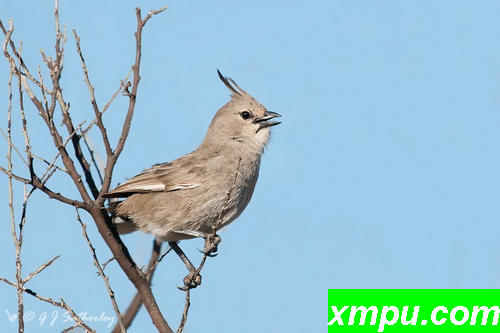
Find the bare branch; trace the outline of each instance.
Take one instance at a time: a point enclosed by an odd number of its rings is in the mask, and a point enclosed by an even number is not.
[[[154,273],[158,263],[161,259],[160,254],[162,243],[161,241],[155,239],[153,242],[153,246],[151,256],[148,264],[145,271],[146,273],[146,277],[151,284]],[[141,307],[142,303],[141,297],[139,293],[136,293],[123,316],[122,315],[122,320],[125,327],[126,328],[130,327],[138,312]],[[121,327],[117,324],[114,328],[112,332],[115,333],[120,333]],[[167,253],[171,250],[169,249]]]
[[[92,174],[90,167],[90,163],[86,159],[82,150],[80,143],[81,135],[75,134],[71,139],[74,150],[75,156],[83,170],[86,182],[94,198],[97,198],[99,192]],[[59,90],[57,94],[58,101],[62,111],[63,115],[63,121],[66,126],[68,134],[75,132],[75,128],[68,110],[69,110],[69,104],[64,101],[61,90]]]
[[[71,326],[61,331],[61,333],[68,333],[72,332],[75,328],[79,327],[79,325],[75,323],[76,324],[74,324]]]
[[[29,281],[40,273],[48,267],[56,260],[61,256],[59,255],[56,256],[48,261],[48,262],[39,266],[36,270],[31,273],[25,278],[23,280],[23,284],[27,283]]]
[[[102,278],[104,282],[114,310],[117,316],[118,320],[118,324],[120,327],[122,333],[126,333],[126,329],[122,320],[122,316],[121,314],[115,298],[114,293],[110,285],[108,276],[105,274],[103,269],[98,259],[96,254],[95,249],[90,240],[86,231],[86,225],[82,221],[77,208],[76,209],[77,221],[80,223],[82,230],[83,235],[87,243],[92,254],[94,264],[98,271],[98,273]]]
[[[44,56],[44,58],[51,73],[53,88],[52,100],[53,102],[48,111],[51,118],[55,105],[55,100],[57,99],[61,109],[63,117],[63,122],[67,129],[68,134],[73,133],[75,130],[69,111],[69,104],[64,101],[63,95],[59,85],[59,81],[62,73],[64,53],[64,46],[67,37],[65,33],[61,32],[60,28],[58,8],[58,0],[55,0],[55,7],[54,14],[56,37],[55,50],[56,54],[56,58],[54,62],[52,62]],[[72,136],[72,140],[75,156],[83,170],[86,182],[94,198],[97,198],[99,192],[96,185],[90,169],[90,165],[84,155],[80,145],[80,136],[77,135]],[[64,161],[64,156],[62,153],[63,159]]]
[[[25,149],[27,156],[28,168],[30,172],[30,175],[34,175],[33,158],[32,156],[30,140],[27,128],[27,122],[24,110],[24,97],[23,92],[22,81],[20,71],[17,72],[18,84],[18,88],[20,113],[22,124],[22,130],[25,142]],[[18,54],[21,55],[21,46]],[[21,64],[18,65],[21,67]],[[21,62],[19,59],[19,63]]]
[[[20,332],[24,331],[24,322],[23,318],[24,314],[24,308],[22,288],[22,278],[21,273],[22,265],[20,255],[22,243],[22,239],[16,234],[15,219],[13,200],[14,195],[13,188],[13,180],[12,171],[13,167],[12,158],[12,151],[13,147],[11,131],[12,127],[12,88],[13,66],[11,62],[8,85],[9,89],[9,100],[7,112],[7,138],[8,146],[7,155],[8,171],[10,174],[8,178],[8,191],[9,203],[10,221],[12,237],[15,248],[16,276],[17,303],[18,311],[18,325]],[[4,44],[4,49],[6,48],[7,42],[14,29],[12,22],[12,20],[9,20],[9,31]]]
[[[0,171],[8,176],[10,176],[14,179],[25,184],[30,184],[39,189],[46,194],[52,199],[55,199],[69,205],[85,209],[89,209],[88,204],[80,201],[71,199],[53,191],[44,185],[44,182],[37,178],[30,180],[26,178],[19,176],[4,168],[0,166]],[[45,181],[48,179],[46,177]]]
[[[0,166],[0,172],[1,172],[5,174],[9,177],[11,177],[16,180],[23,183],[28,184],[32,183],[31,182],[30,180],[22,177],[15,174],[10,170],[6,169],[5,168]]]
[[[17,146],[13,143],[12,142],[12,147],[17,154],[18,156],[25,165],[28,166],[28,162],[24,159],[24,157]],[[7,141],[8,143],[8,136],[0,127],[0,132],[2,135]]]
[[[128,80],[131,74],[132,74],[132,70],[130,70],[124,80],[120,81],[120,85],[116,91],[113,94],[110,99],[106,104],[100,114],[104,114],[109,108],[111,104],[120,92],[125,87],[126,83],[129,83]],[[83,130],[81,136],[85,136],[90,129],[96,124],[97,120],[95,117],[94,119],[88,126],[88,127]]]
[[[32,153],[30,153],[32,157],[39,160],[49,166],[56,168],[56,169],[66,173],[68,172],[64,169],[48,161],[44,158],[37,155],[31,152]],[[12,146],[18,156],[26,166],[28,166],[28,162],[27,162],[17,146],[13,143],[12,142]],[[0,128],[0,133],[7,141],[8,139],[7,134]],[[61,155],[58,152],[57,156]],[[66,144],[67,143],[63,144],[65,146]]]
[[[53,173],[55,171],[58,169],[67,173],[67,171],[55,165],[56,160],[60,155],[60,151],[51,162],[43,161],[49,164],[47,168],[40,179],[33,173],[33,178],[30,180],[14,174],[10,171],[0,166],[0,172],[2,172],[16,180],[25,184],[30,184],[41,190],[45,193],[51,198],[56,199],[62,202],[81,208],[85,208],[88,206],[82,202],[64,197],[60,193],[56,193],[51,190],[45,186],[45,184]],[[81,122],[75,130],[65,141],[62,145],[64,148],[70,140],[72,136],[76,134],[76,131],[80,129],[84,122]],[[52,167],[56,168],[51,171]]]
[[[129,104],[128,109],[122,129],[122,132],[112,157],[108,159],[106,168],[108,175],[104,176],[103,186],[101,190],[101,194],[108,192],[111,180],[111,174],[118,158],[122,151],[129,132],[134,112],[138,87],[140,79],[140,67],[142,52],[141,54],[142,44],[142,32],[145,25],[152,16],[160,13],[167,9],[167,5],[159,10],[151,11],[148,13],[144,20],[142,21],[140,8],[136,8],[137,29],[135,33],[136,43],[136,56],[134,65],[132,66],[133,74],[133,79],[132,90],[129,94]]]
[[[103,178],[102,174],[104,173],[104,168],[102,159],[100,159],[98,154],[96,152],[91,146],[90,139],[85,135],[80,134],[87,149],[91,158],[92,164],[93,164],[99,178],[101,186],[103,182]],[[101,163],[101,165],[100,166],[97,160],[98,158]],[[96,155],[98,156],[96,160]]]
[[[90,96],[91,102],[94,112],[96,118],[96,123],[101,133],[106,152],[108,158],[112,156],[112,151],[110,143],[107,134],[107,132],[102,120],[102,114],[97,104],[95,96],[94,89],[90,81],[86,64],[81,50],[80,41],[80,37],[77,35],[76,30],[73,29],[73,32],[76,43],[78,53],[80,58],[85,80]]]
[[[7,31],[3,26],[3,24],[1,24],[2,29],[5,35],[5,39],[2,48],[5,56],[9,61],[12,65],[14,62],[12,58],[8,52],[7,47],[8,43],[11,42],[11,37],[14,30],[12,19],[9,19],[9,30]]]
[[[91,200],[82,182],[81,176],[77,172],[73,161],[70,157],[63,143],[62,138],[57,129],[50,114],[50,110],[46,111],[43,106],[40,102],[36,97],[26,81],[23,76],[22,79],[23,86],[28,94],[32,102],[37,109],[44,120],[51,135],[53,139],[54,144],[58,150],[61,155],[63,163],[68,173],[71,177],[83,200],[89,202]],[[62,201],[67,203],[67,201],[59,200]],[[36,186],[36,182],[34,182],[35,187]],[[46,191],[43,192],[47,193]]]
[[[13,53],[16,58],[21,63],[22,69],[25,71],[21,74],[26,76],[31,81],[37,85],[42,89],[45,89],[46,93],[51,93],[51,91],[46,89],[43,85],[32,76],[24,62],[20,54],[18,53],[14,43],[11,38],[12,31],[9,36],[8,30],[4,26],[2,21],[0,19],[0,28],[6,37],[5,41],[6,40],[11,47]],[[5,57],[10,61],[8,62],[14,62],[7,50],[7,44],[5,44],[3,49]],[[15,73],[20,72],[20,69],[15,68]]]
[[[129,71],[124,79],[120,81],[120,85],[118,89],[114,92],[110,99],[103,108],[101,113],[104,114],[109,108],[111,104],[125,85],[125,82],[127,82],[129,78],[132,73],[132,70],[129,70]]]
[[[31,167],[29,179],[13,174],[11,166],[6,169],[0,167],[0,170],[8,175],[10,180],[14,179],[34,186],[25,197],[25,202],[36,187],[52,198],[73,206],[87,210],[94,220],[99,231],[120,266],[134,285],[154,324],[159,332],[173,332],[161,312],[151,290],[149,279],[136,265],[116,231],[104,206],[103,193],[109,191],[113,169],[122,151],[129,132],[135,107],[140,76],[142,32],[145,25],[152,16],[163,12],[166,8],[150,12],[142,20],[140,9],[136,9],[137,19],[135,63],[132,67],[133,77],[132,83],[124,81],[119,88],[129,93],[129,103],[119,140],[114,151],[106,148],[107,157],[102,189],[98,191],[93,180],[89,164],[86,160],[79,143],[80,138],[72,122],[69,112],[70,104],[65,102],[59,82],[63,68],[65,33],[61,31],[59,22],[58,1],[55,0],[54,20],[56,33],[54,58],[47,57],[42,50],[42,57],[49,70],[52,83],[52,91],[46,87],[39,70],[40,81],[36,80],[30,73],[22,59],[21,52],[17,52],[15,45],[11,38],[13,29],[6,30],[0,20],[0,25],[6,37],[3,47],[5,56],[11,65],[13,73],[18,76],[20,83],[20,95],[26,92],[35,108],[44,121],[58,153],[53,162],[49,164],[40,180]],[[83,201],[70,199],[48,188],[45,183],[55,171],[55,161],[60,157],[64,165],[65,171],[71,178]],[[54,122],[54,113],[58,103],[61,110],[63,119],[74,148],[75,156],[83,170],[86,186],[76,168],[75,162],[66,149],[64,140]],[[95,124],[103,126],[101,116],[118,93],[114,95],[101,112],[98,107],[78,40],[78,48],[94,106]],[[29,289],[24,288],[18,281],[15,286],[28,293],[40,299],[65,309],[70,313],[78,325],[90,330],[62,299],[58,302],[41,296]],[[28,165],[32,166],[32,154],[27,130],[25,130],[25,141],[29,158]],[[42,95],[42,101],[35,95],[28,80],[40,87]],[[15,58],[19,60],[19,65],[16,65],[13,57],[7,49],[9,44]],[[25,224],[25,204],[20,229]],[[95,199],[94,201],[89,194],[88,188]],[[95,257],[102,273],[103,269]],[[103,140],[108,140],[105,134]]]
[[[58,22],[56,23],[57,30],[56,35],[56,61],[54,63],[42,53],[44,60],[51,71],[51,75],[54,88],[51,94],[52,98],[52,102],[48,109],[45,109],[33,92],[26,81],[25,77],[20,75],[20,70],[14,65],[15,72],[21,80],[23,86],[40,115],[45,122],[53,139],[54,144],[61,154],[64,165],[76,186],[82,197],[85,201],[90,201],[90,199],[84,185],[81,181],[81,177],[76,170],[73,162],[66,150],[62,145],[62,139],[53,121],[52,115],[55,108],[55,101],[58,96],[63,114],[67,127],[73,128],[68,132],[71,133],[75,130],[72,126],[68,126],[71,122],[69,118],[65,116],[69,107],[62,99],[59,86],[59,80],[62,68],[62,57],[63,48],[60,47],[61,34],[58,28]],[[29,72],[22,60],[20,54],[15,51],[15,47],[10,38],[13,33],[9,31],[5,32],[6,36],[4,54],[12,65],[14,61],[6,49],[6,46],[10,40],[11,47],[27,72]],[[89,186],[95,195],[97,193],[97,189],[89,181]],[[42,90],[44,86],[40,84],[37,80],[33,79],[33,82],[37,81]],[[55,16],[58,21],[58,13],[55,9]],[[77,146],[74,151],[78,151]],[[83,168],[85,172],[85,162]],[[86,172],[86,177],[90,174]],[[2,25],[2,30],[5,30]],[[58,6],[56,0],[56,7]]]
[[[67,311],[78,326],[83,328],[90,332],[97,332],[91,328],[82,321],[81,319],[69,305],[61,298],[60,301],[55,301],[53,298],[45,297],[30,289],[22,287],[22,291],[27,293],[32,296],[42,301],[53,305]],[[16,287],[16,284],[4,278],[0,277],[0,281],[1,281],[14,287]]]
[[[42,162],[47,165],[48,168],[53,168],[62,172],[67,173],[68,173],[68,171],[62,167],[59,166],[55,164],[55,161],[50,162],[44,158],[37,155],[32,152],[31,151],[31,156],[36,159],[41,161]],[[57,153],[56,157],[61,156],[59,155],[61,154]],[[66,146],[67,142],[62,145]],[[43,179],[43,175],[41,178]]]
[[[52,93],[45,87],[42,74],[41,72],[41,68],[42,67],[38,66],[38,73],[40,85],[40,88],[44,104],[45,108],[45,109],[49,109],[46,93],[47,92],[52,95]]]
[[[57,166],[55,164],[60,155],[60,150],[56,155],[51,162],[46,161],[44,160],[48,166],[44,173],[42,174],[41,178],[43,183],[45,183],[47,179],[44,180],[45,175],[49,172],[52,167],[53,167],[66,173],[68,173],[68,171]],[[69,135],[65,140],[62,146],[65,147],[75,134],[76,135],[77,135],[77,131],[80,129],[85,122],[81,122],[77,127],[74,131],[74,132]]]
[[[105,269],[108,264],[115,260],[115,257],[111,257],[111,258],[105,261],[102,265],[103,270]]]
[[[186,322],[187,320],[188,312],[190,305],[190,289],[187,289],[185,292],[185,303],[182,315],[181,321],[177,330],[177,333],[182,333],[183,330]]]
[[[86,209],[90,208],[88,204],[80,201],[71,199],[64,196],[51,190],[44,185],[44,182],[37,178],[35,178],[28,182],[49,196],[49,198],[58,200],[66,204],[80,208]],[[1,172],[1,168],[0,166],[0,170]]]
[[[162,254],[161,254],[159,258],[151,264],[150,263],[145,271],[145,275],[149,278],[150,274],[151,276],[155,270],[157,266],[163,259],[172,249],[173,248],[169,248],[169,249]],[[162,242],[156,240],[153,242],[158,242],[161,244]]]
[[[150,18],[154,15],[160,14],[168,8],[168,6],[164,6],[164,7],[158,10],[150,10],[147,15],[142,21],[142,25],[144,26]],[[140,20],[140,10],[138,16]],[[137,12],[137,9],[136,10]]]

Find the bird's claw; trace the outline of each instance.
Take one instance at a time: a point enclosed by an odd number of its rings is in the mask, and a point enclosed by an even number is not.
[[[202,281],[202,277],[201,276],[198,272],[194,271],[195,272],[191,272],[183,279],[184,285],[183,287],[178,287],[178,289],[185,291],[196,288],[196,287],[200,285]]]
[[[204,249],[200,252],[204,254],[209,257],[213,257],[217,256],[218,246],[220,244],[221,240],[220,236],[214,233],[215,234],[211,234],[205,238],[205,244]]]

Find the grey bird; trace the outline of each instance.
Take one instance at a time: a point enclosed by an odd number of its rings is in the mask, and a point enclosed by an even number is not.
[[[126,233],[138,230],[152,234],[162,241],[170,242],[199,237],[205,238],[231,223],[241,214],[251,199],[259,173],[261,157],[270,138],[270,128],[281,123],[271,120],[281,115],[270,111],[237,85],[235,81],[222,75],[217,70],[220,79],[231,92],[231,99],[214,116],[203,141],[196,150],[173,161],[155,165],[123,183],[105,195],[109,198],[124,198],[124,200],[110,203],[110,210],[119,233]]]

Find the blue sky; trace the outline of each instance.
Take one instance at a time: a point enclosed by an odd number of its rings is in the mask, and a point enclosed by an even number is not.
[[[170,9],[150,21],[144,30],[141,82],[133,124],[126,147],[112,179],[115,185],[154,163],[167,161],[193,150],[201,141],[212,116],[228,99],[228,92],[216,76],[217,67],[282,118],[263,157],[260,178],[251,203],[240,218],[223,231],[219,257],[209,260],[203,272],[203,284],[192,292],[192,304],[185,332],[313,332],[325,330],[327,288],[500,288],[499,196],[500,88],[500,3],[496,1],[249,1],[140,1],[60,1],[61,22],[78,31],[99,104],[104,105],[130,68],[134,54],[135,7],[140,5],[144,13],[167,4]],[[35,291],[56,298],[63,297],[78,313],[114,315],[102,280],[97,276],[73,210],[36,193],[30,205],[23,252],[25,274],[59,253],[62,258],[28,285]],[[2,21],[12,17],[16,28],[13,39],[23,41],[23,56],[33,71],[40,62],[39,48],[53,55],[52,1],[3,1],[0,7]],[[184,295],[176,289],[186,272],[177,257],[169,255],[157,271],[153,286],[158,301],[172,327],[180,321]],[[90,119],[91,109],[73,39],[69,34],[62,82],[76,122]],[[10,234],[7,204],[0,205],[0,275],[14,279],[14,251]],[[27,325],[29,331],[51,332],[68,326],[60,310],[53,326],[39,321],[45,311],[50,317],[55,309],[25,295],[26,309],[35,316]],[[121,309],[126,307],[135,289],[113,263],[107,269]],[[0,284],[0,329],[16,329],[6,314],[16,312],[15,290]],[[123,238],[139,265],[147,261],[152,236],[137,233]],[[55,154],[39,120],[30,107],[34,150],[50,159]],[[115,143],[118,137],[127,99],[120,96],[104,118]],[[87,215],[83,215],[101,260],[111,257]],[[143,332],[153,329],[147,314],[141,311],[130,332]],[[2,111],[7,107],[6,62],[2,59],[0,99]],[[200,260],[201,239],[181,243],[194,261]],[[77,197],[67,178],[59,176],[51,184],[65,194]],[[6,201],[6,178],[0,178],[2,203]],[[5,143],[0,145],[1,165],[5,166]],[[92,323],[100,331],[106,331],[106,323]],[[90,137],[97,146],[99,133],[93,132]],[[6,128],[5,110],[0,127]]]

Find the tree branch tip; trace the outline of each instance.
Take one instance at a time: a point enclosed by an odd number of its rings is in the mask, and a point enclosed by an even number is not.
[[[161,8],[158,10],[149,10],[151,11],[147,14],[150,15],[154,15],[159,14],[166,10],[168,7],[168,5],[165,5],[165,6]]]

